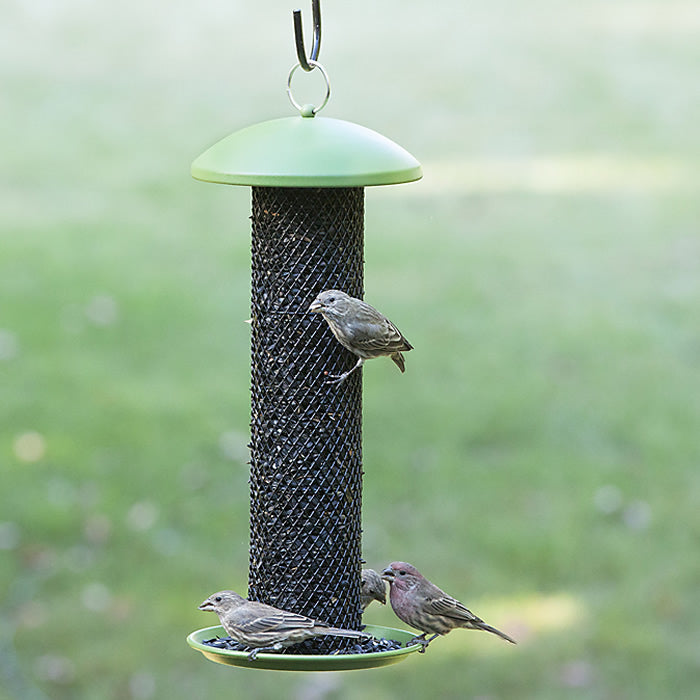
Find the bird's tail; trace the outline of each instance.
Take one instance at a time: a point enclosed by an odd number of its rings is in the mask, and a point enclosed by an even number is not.
[[[518,644],[515,640],[506,634],[482,621],[474,622],[474,627],[478,629],[492,633],[513,644]]]
[[[400,352],[394,352],[390,357],[398,367],[403,374],[405,371],[405,363],[403,354]]]
[[[369,636],[366,633],[354,630],[344,629],[332,627],[327,627],[329,628],[324,628],[322,634],[332,636],[339,636],[353,638],[365,638]]]

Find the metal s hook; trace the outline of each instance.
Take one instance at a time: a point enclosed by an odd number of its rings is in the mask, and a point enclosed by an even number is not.
[[[314,38],[310,58],[311,64],[307,58],[304,45],[301,9],[293,11],[294,28],[296,49],[299,64],[304,71],[309,72],[314,68],[313,62],[317,61],[320,48],[321,36],[321,25],[320,0],[312,0],[313,25],[314,29]]]
[[[330,96],[330,83],[328,75],[321,64],[317,61],[321,42],[321,23],[320,0],[312,0],[313,26],[313,44],[310,56],[307,57],[304,45],[301,10],[293,10],[295,40],[298,63],[293,66],[288,76],[287,85],[287,94],[293,106],[297,108],[303,117],[312,117],[326,105]],[[291,83],[293,75],[298,68],[302,68],[306,72],[310,72],[316,68],[320,70],[326,84],[326,93],[322,103],[318,107],[311,104],[300,105],[294,98],[292,94]]]

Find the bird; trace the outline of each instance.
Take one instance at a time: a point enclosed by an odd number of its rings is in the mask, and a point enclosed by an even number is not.
[[[424,653],[429,643],[439,636],[444,635],[457,628],[475,629],[490,632],[513,644],[517,643],[513,638],[486,623],[468,609],[460,602],[446,593],[422,575],[415,567],[408,562],[393,562],[382,571],[382,578],[390,584],[390,600],[392,608],[397,617],[410,626],[423,632],[410,642],[421,644],[420,652]],[[433,634],[430,638],[426,640],[426,634]]]
[[[251,662],[255,660],[258,653],[262,651],[277,651],[314,637],[326,635],[354,638],[368,638],[364,632],[337,628],[303,615],[287,611],[259,602],[247,600],[232,590],[223,590],[211,595],[198,606],[199,610],[215,612],[228,635],[238,642],[253,650],[247,655]]]
[[[363,611],[375,600],[384,605],[386,604],[386,598],[385,583],[379,573],[373,569],[362,569],[361,574],[362,581],[361,586],[361,604]]]
[[[403,373],[405,369],[405,362],[402,352],[413,350],[413,347],[392,322],[373,307],[359,299],[352,297],[340,290],[331,289],[321,292],[309,306],[309,312],[320,313],[327,322],[334,336],[344,347],[358,357],[357,363],[350,370],[338,375],[330,375],[331,379],[327,383],[341,383],[353,372],[362,366],[366,360],[382,356],[389,356]]]

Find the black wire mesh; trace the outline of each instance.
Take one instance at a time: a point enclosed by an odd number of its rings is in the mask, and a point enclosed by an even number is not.
[[[357,297],[363,297],[363,246],[364,188],[252,188],[252,373],[249,598],[355,630],[361,624],[360,605],[362,464],[361,453],[361,369],[340,384],[327,385],[325,373],[337,374],[352,367],[357,359],[336,341],[321,316],[307,311],[318,292],[335,287]],[[313,640],[324,653],[355,642],[339,638]]]

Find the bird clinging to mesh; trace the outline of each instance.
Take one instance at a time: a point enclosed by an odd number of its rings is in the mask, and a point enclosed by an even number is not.
[[[337,340],[347,349],[358,357],[358,361],[350,370],[339,375],[328,375],[333,379],[327,383],[340,383],[369,359],[388,355],[403,373],[406,369],[402,352],[409,351],[414,348],[392,322],[371,306],[362,300],[352,297],[341,291],[332,289],[321,292],[308,308],[310,312],[319,313],[323,316]]]
[[[362,569],[361,574],[362,581],[361,586],[361,604],[363,611],[375,600],[384,605],[386,604],[386,595],[385,582],[377,571],[370,569]]]

